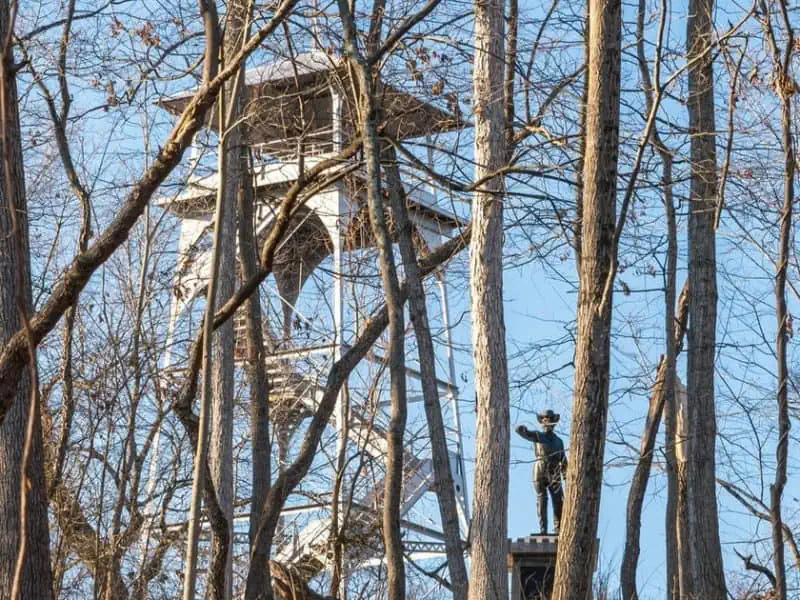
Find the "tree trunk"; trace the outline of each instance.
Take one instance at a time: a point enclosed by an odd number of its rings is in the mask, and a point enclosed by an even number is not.
[[[229,543],[223,548],[216,536],[212,536],[212,563],[225,555],[225,572],[224,593],[219,600],[230,600],[232,596],[232,567],[233,507],[235,496],[233,476],[233,406],[234,384],[234,319],[230,319],[214,333],[214,394],[211,413],[212,417],[209,465],[220,508],[227,521]],[[223,92],[226,109],[224,118],[225,128],[221,133],[226,139],[220,142],[219,151],[224,153],[224,197],[227,207],[221,223],[221,241],[216,306],[222,306],[235,293],[237,268],[236,243],[237,209],[248,166],[243,126],[240,122],[245,100],[245,65],[242,61],[238,74],[225,85]],[[249,32],[251,0],[236,0],[229,4],[223,45],[225,56],[235,56]],[[255,247],[247,250],[255,257]],[[249,261],[249,267],[254,267],[254,261]],[[247,306],[252,311],[252,301]]]
[[[664,409],[665,457],[667,480],[667,505],[665,513],[667,600],[678,600],[678,545],[676,527],[677,480],[675,462],[675,428],[674,423],[677,376],[676,358],[683,340],[674,341],[668,336],[665,357],[665,394]],[[672,315],[675,309],[675,299],[677,272],[677,225],[672,190],[672,173],[673,157],[658,137],[658,148],[663,164],[664,197],[668,240],[665,295],[665,335],[669,336],[673,328]]]
[[[503,199],[504,183],[502,177],[494,177],[481,186],[473,195],[472,210],[474,231],[470,251],[471,313],[477,420],[470,578],[469,595],[470,600],[504,599],[508,596],[506,570],[509,455],[510,451],[509,396],[503,301]],[[504,112],[504,4],[501,0],[474,1],[474,27],[475,53],[473,77],[475,128],[475,179],[480,180],[503,167],[506,154]]]
[[[668,334],[668,354],[662,357],[658,365],[656,379],[641,443],[639,459],[632,480],[628,498],[626,518],[626,538],[620,573],[620,584],[623,600],[637,600],[636,574],[640,550],[641,515],[650,474],[654,449],[662,414],[667,397],[674,392],[674,369],[676,349],[681,346],[686,327],[688,312],[689,290],[685,285],[678,312],[674,319],[667,319],[671,328]],[[674,280],[667,287],[674,290]],[[666,304],[674,306],[674,294],[673,301]],[[671,360],[667,357],[671,353]]]
[[[435,484],[445,543],[453,600],[467,600],[468,580],[460,534],[457,506],[436,376],[436,358],[428,318],[425,294],[413,244],[412,229],[407,210],[406,197],[398,167],[396,153],[392,146],[387,146],[385,153],[384,170],[397,230],[398,244],[402,258],[408,295],[409,310],[417,342],[424,404],[430,440]]]
[[[794,49],[794,33],[789,20],[786,2],[782,0],[781,7],[788,36],[783,61],[778,55],[771,24],[768,31],[775,51],[774,61],[778,72],[777,87],[782,109],[782,142],[784,153],[784,205],[781,213],[778,264],[775,287],[778,331],[776,340],[778,439],[776,449],[776,469],[774,481],[770,489],[771,502],[770,507],[774,561],[775,590],[778,600],[787,600],[787,588],[782,513],[782,498],[787,479],[789,440],[791,426],[788,397],[789,375],[787,360],[787,349],[789,333],[789,314],[786,301],[786,288],[787,270],[791,256],[793,205],[794,199],[795,154],[793,144],[792,117],[792,100],[795,85],[790,73]]]
[[[228,540],[232,539],[234,489],[233,482],[233,414],[234,340],[233,319],[230,319],[214,333],[213,392],[211,411],[211,432],[208,461],[211,477],[221,511],[227,522]],[[226,184],[225,201],[228,205],[221,224],[222,236],[218,277],[217,306],[223,305],[234,293],[236,277],[235,208],[236,189]],[[216,535],[212,535],[212,563],[225,560],[225,579],[221,590],[209,581],[209,589],[218,588],[210,597],[219,600],[230,600],[232,592],[232,565],[230,547],[224,547]],[[231,160],[227,166],[232,166],[235,161]]]
[[[194,448],[193,479],[185,567],[183,600],[194,600],[197,581],[198,543],[200,534],[202,498],[204,493],[208,510],[212,504],[219,509],[219,502],[210,467],[208,440],[208,433],[212,417],[213,373],[212,355],[213,351],[215,300],[223,231],[222,226],[214,229],[210,275],[203,325],[202,346],[202,384],[200,413],[197,426],[196,440],[192,440]],[[229,524],[223,523],[215,532],[216,543],[212,551],[212,566],[208,584],[209,591],[212,596],[218,598],[224,595],[226,568],[219,564],[227,562],[223,550],[227,547],[225,539]],[[220,187],[217,191],[215,210],[215,222],[223,223],[226,206],[224,194],[225,161],[220,157],[218,163],[220,167]],[[176,411],[192,437],[192,415],[191,402],[176,404]],[[215,521],[225,520],[221,508]]]
[[[386,296],[389,324],[390,414],[382,518],[389,600],[405,600],[405,572],[400,523],[404,453],[404,438],[407,416],[406,381],[404,348],[405,338],[403,303],[383,198],[380,175],[380,145],[379,130],[381,115],[376,74],[361,54],[356,37],[356,23],[348,2],[339,0],[338,5],[343,25],[343,38],[345,53],[356,75],[360,89],[361,124],[366,173],[367,202],[371,228],[378,252],[382,285]],[[368,50],[373,47],[380,31],[382,11],[376,9],[368,42]]]
[[[776,451],[776,468],[775,479],[770,489],[771,501],[772,532],[774,555],[774,572],[776,583],[777,600],[786,600],[787,594],[781,507],[783,492],[787,479],[787,467],[790,424],[788,404],[788,389],[789,375],[787,361],[788,315],[785,292],[787,270],[790,257],[790,246],[794,192],[794,157],[792,136],[791,105],[790,98],[784,98],[782,107],[783,127],[783,140],[785,155],[784,204],[781,216],[780,237],[780,253],[776,278],[776,315],[778,323],[778,333],[776,347],[778,374],[777,400],[778,418],[778,441]]]
[[[692,295],[688,341],[687,387],[687,439],[681,444],[686,446],[685,510],[678,509],[679,518],[686,518],[687,545],[679,547],[679,554],[688,556],[689,573],[682,577],[681,597],[696,597],[710,600],[727,598],[718,528],[715,473],[716,422],[714,385],[717,294],[714,220],[717,192],[713,71],[713,60],[709,48],[712,42],[714,0],[690,0],[688,8],[687,35],[687,58],[692,66],[688,72],[688,99],[691,169],[689,231],[689,283]],[[702,53],[702,58],[691,63]]]
[[[202,350],[198,347],[193,349],[193,357],[201,354],[202,370],[202,389],[196,439],[193,443],[194,456],[193,465],[193,482],[191,495],[183,594],[184,600],[194,600],[197,581],[198,545],[203,494],[207,491],[208,443],[208,433],[211,414],[212,376],[211,369],[212,345],[219,254],[222,229],[218,226],[214,231],[212,247],[210,277],[207,290],[206,305],[203,321]],[[206,86],[219,69],[219,55],[220,27],[215,3],[205,0],[200,4],[203,17],[206,40],[203,80]],[[190,399],[187,403],[176,402],[175,409],[191,436],[191,424],[189,417],[193,417]],[[221,221],[226,206],[221,187],[217,192],[215,203],[215,221]],[[220,170],[219,176],[222,183],[224,176],[224,161],[219,160]],[[221,93],[216,104],[224,106],[225,93]],[[218,120],[224,112],[220,108]]]
[[[250,389],[250,424],[252,455],[251,495],[250,510],[249,539],[252,546],[259,520],[261,511],[271,480],[271,444],[269,435],[270,423],[269,400],[269,385],[265,365],[265,353],[263,340],[262,317],[259,291],[257,289],[248,301],[245,311],[246,317],[247,355]],[[248,172],[251,167],[249,158],[242,172],[242,184],[238,193],[240,258],[243,278],[244,282],[257,275],[258,270],[256,240],[254,238],[254,214],[255,196],[252,184],[252,171]]]
[[[220,507],[227,520],[228,538],[232,535],[233,497],[232,457],[233,419],[234,334],[233,318],[215,330],[213,344],[213,395],[211,407],[211,433],[208,460],[212,480]],[[234,141],[231,135],[224,148],[226,173],[223,195],[226,206],[221,223],[215,224],[221,230],[218,281],[215,306],[222,306],[234,294],[236,278],[236,200],[239,178],[239,161],[235,151],[229,144]],[[231,560],[229,548],[222,548],[216,536],[212,535],[212,562],[220,560],[221,554],[225,554],[225,574],[224,591],[221,597],[212,593],[212,597],[229,600],[231,596]]]
[[[31,328],[37,345],[56,326],[61,317],[75,301],[96,270],[125,242],[130,231],[144,211],[154,193],[181,160],[184,152],[188,148],[214,102],[221,86],[235,74],[235,68],[225,68],[217,78],[216,64],[219,53],[215,5],[205,0],[199,0],[206,37],[203,83],[189,101],[177,124],[142,177],[132,184],[114,219],[107,228],[96,236],[91,247],[76,257],[52,287],[52,292],[39,311],[31,317]],[[29,362],[26,332],[18,329],[0,351],[0,424],[4,420],[13,403],[17,386],[21,380],[21,372]],[[258,48],[295,7],[296,0],[282,0],[266,24],[249,38],[239,57],[243,60]]]
[[[671,525],[675,530],[675,535],[677,560],[677,575],[678,583],[676,596],[678,600],[682,600],[689,597],[683,591],[691,587],[691,553],[687,549],[689,542],[689,532],[688,527],[689,519],[687,497],[688,444],[689,428],[687,421],[687,392],[684,386],[676,382],[673,407],[674,411],[674,446],[676,490],[675,507],[675,520]]]
[[[667,502],[665,514],[666,556],[666,572],[667,600],[679,600],[680,596],[678,541],[677,523],[678,481],[675,448],[676,439],[675,432],[676,406],[674,388],[673,394],[666,397],[664,409],[665,465],[667,480]]]
[[[678,541],[676,528],[677,480],[675,457],[675,399],[677,380],[676,356],[677,350],[668,337],[665,359],[667,372],[666,395],[664,406],[665,466],[667,478],[667,504],[665,514],[667,600],[679,600],[678,556]],[[663,144],[659,143],[659,151],[663,164],[663,179],[665,187],[664,195],[668,242],[667,259],[667,276],[665,290],[665,335],[669,335],[673,327],[671,315],[674,311],[677,270],[677,228],[674,202],[672,192],[672,171],[673,159],[671,153]]]
[[[32,309],[27,211],[16,83],[13,68],[13,55],[5,56],[4,81],[0,83],[5,87],[6,101],[3,127],[5,132],[3,156],[8,152],[8,168],[0,169],[0,347],[4,346],[14,334],[23,327],[17,304],[18,296],[22,298],[27,311]],[[12,600],[10,596],[21,537],[21,472],[32,386],[29,369],[19,373],[8,413],[0,426],[0,542],[0,600]],[[27,471],[30,487],[28,492],[25,528],[26,548],[20,585],[20,599],[45,600],[53,598],[48,525],[48,505],[44,474],[42,437],[40,415],[36,410]],[[0,4],[0,40],[6,39],[9,22],[9,3],[3,0]],[[16,207],[19,241],[13,234],[10,208],[13,200],[7,195],[10,190]]]
[[[578,146],[578,154],[575,167],[575,176],[576,180],[575,193],[576,210],[575,219],[573,245],[575,256],[576,274],[580,279],[581,271],[582,240],[583,206],[583,171],[585,163],[586,145],[586,126],[588,99],[588,76],[589,54],[589,26],[590,22],[589,9],[589,4],[587,1],[583,27],[584,63],[586,70],[583,76],[580,111],[579,115]]]
[[[370,219],[379,253],[381,276],[389,311],[389,364],[391,385],[390,400],[391,404],[383,504],[383,533],[387,564],[388,600],[405,600],[405,574],[400,522],[404,453],[403,441],[407,417],[404,345],[404,318],[400,290],[379,180],[380,148],[378,134],[378,110],[374,84],[368,80],[368,72],[363,68],[360,80],[363,87],[364,133],[364,150],[367,174],[367,191]]]
[[[615,229],[620,87],[621,0],[590,0],[588,91],[582,208],[582,229],[573,412],[565,502],[559,539],[553,600],[584,600],[589,597],[596,551],[596,539],[602,480],[608,404],[610,358],[610,335],[613,293],[609,286],[607,299],[604,293],[611,269]]]

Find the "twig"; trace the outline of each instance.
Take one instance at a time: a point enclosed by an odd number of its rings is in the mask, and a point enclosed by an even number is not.
[[[744,562],[745,569],[760,573],[766,576],[770,582],[771,585],[774,589],[776,585],[776,578],[770,569],[760,564],[753,562],[753,558],[752,555],[744,556],[738,550],[734,549],[734,551],[739,558]]]

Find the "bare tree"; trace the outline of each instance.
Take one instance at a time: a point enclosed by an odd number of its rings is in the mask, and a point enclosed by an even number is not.
[[[473,71],[473,102],[475,118],[475,180],[482,182],[473,195],[472,208],[474,232],[470,248],[470,279],[474,377],[477,416],[476,457],[473,491],[473,519],[471,531],[471,562],[469,596],[471,600],[500,599],[508,596],[505,563],[507,536],[508,480],[510,434],[508,377],[503,303],[503,179],[495,174],[503,167],[506,157],[506,138],[504,90],[505,17],[503,1],[498,0],[474,3],[474,30],[475,52]]]
[[[791,301],[800,267],[792,242],[793,158],[788,46],[793,46],[782,2],[762,3],[738,25],[687,52],[663,2],[640,4],[628,65],[640,69],[641,89],[618,91],[625,111],[615,114],[618,4],[596,0],[588,28],[584,7],[555,0],[533,12],[513,1],[476,4],[475,36],[468,28],[474,13],[446,0],[353,3],[297,12],[293,0],[252,11],[252,36],[232,12],[251,10],[239,0],[216,22],[206,1],[180,0],[143,18],[122,7],[131,0],[68,1],[48,12],[46,2],[22,3],[14,43],[20,138],[27,189],[7,195],[32,241],[9,265],[30,254],[30,266],[12,271],[31,280],[15,289],[33,291],[27,309],[38,359],[31,360],[28,332],[4,297],[0,371],[0,437],[31,424],[29,392],[41,394],[45,503],[13,480],[20,506],[2,528],[29,521],[37,510],[48,515],[54,597],[170,598],[191,586],[217,599],[245,591],[246,598],[321,598],[319,592],[400,597],[503,597],[508,450],[507,422],[516,398],[532,390],[576,397],[570,508],[560,542],[558,597],[585,599],[598,528],[597,504],[605,477],[602,455],[630,476],[627,543],[619,575],[624,599],[636,597],[637,564],[648,554],[646,492],[667,481],[667,575],[670,600],[696,585],[699,553],[693,550],[695,447],[709,448],[708,429],[698,430],[698,377],[687,405],[675,372],[684,314],[693,310],[695,369],[710,296],[676,306],[681,218],[692,220],[692,278],[709,273],[707,213],[716,220],[719,292],[713,401],[724,418],[717,433],[716,472],[724,477],[720,517],[743,510],[773,535],[726,536],[745,561],[727,564],[730,595],[745,598],[773,587],[791,598],[800,576],[794,519],[784,499],[794,473],[787,446],[792,406]],[[447,446],[456,437],[443,418],[437,344],[446,335],[454,370],[469,361],[438,325],[425,278],[470,241],[469,206],[477,226],[471,257],[449,265],[448,274],[461,277],[450,307],[463,314],[444,324],[460,339],[473,318],[477,430],[467,418],[465,440],[478,433],[474,519],[468,536],[473,580],[468,583]],[[177,220],[194,218],[202,240],[181,257],[180,280],[217,232],[229,261],[213,284],[229,280],[225,294],[193,288],[190,302],[173,280]],[[529,315],[542,325],[504,331],[510,280],[517,292],[517,274],[541,289],[578,297],[579,311],[558,310],[556,333],[535,304]],[[442,525],[447,558],[418,559],[400,532],[422,511]],[[700,83],[710,57],[719,57],[716,84],[729,90],[727,131],[712,130]],[[281,115],[262,113],[260,76],[275,66],[289,74],[280,96]],[[198,568],[187,582],[182,577],[191,500],[202,523]],[[698,193],[710,170],[691,147],[726,136],[719,175]],[[316,213],[336,191],[353,210],[335,237],[326,235],[337,215]],[[221,172],[222,228],[212,221],[213,190],[196,193],[210,170]],[[250,512],[250,546],[231,538],[232,509]],[[241,369],[232,370],[230,341],[203,357],[203,349],[229,333],[233,319]],[[429,253],[430,229],[439,218],[444,230],[458,237]],[[421,140],[430,109],[457,117]],[[217,428],[209,416],[207,374],[217,369]],[[691,70],[693,121],[675,107]],[[36,436],[23,434],[10,446],[36,463]],[[272,145],[245,147],[278,135],[288,127],[299,134],[273,154]],[[329,65],[310,74],[298,54],[311,47]],[[12,563],[36,550],[34,535],[4,553]],[[326,142],[330,87],[341,134]],[[218,458],[190,464],[215,431]],[[167,330],[167,304],[180,301],[186,306],[174,330]],[[311,239],[317,261],[296,263],[296,247]],[[380,557],[382,532],[391,560],[363,569],[363,557]],[[206,50],[219,58],[219,72],[202,78]],[[162,109],[187,105],[173,131]],[[594,595],[609,594],[606,570],[595,574]],[[243,92],[244,60],[262,61]],[[331,312],[330,279],[347,291]],[[427,204],[414,189],[436,187],[436,207]],[[274,318],[284,326],[281,346],[268,334]],[[476,136],[457,118],[468,104]],[[410,381],[408,426],[400,380]],[[301,266],[300,283],[284,277],[286,266]],[[184,165],[180,156],[190,144],[200,154]],[[197,329],[204,303],[208,309],[206,334]],[[341,59],[343,22],[351,43]],[[457,218],[438,214],[448,200]],[[692,27],[706,23],[693,5]],[[383,462],[392,435],[389,477]],[[278,441],[271,455],[270,416]],[[23,481],[21,465],[4,471]],[[205,480],[191,496],[192,475]],[[411,324],[400,321],[407,299]],[[472,364],[457,375],[473,380]],[[691,191],[693,211],[680,202]]]
[[[388,597],[392,600],[405,599],[405,572],[400,524],[400,510],[404,456],[403,440],[407,419],[405,358],[404,354],[405,338],[404,319],[399,282],[383,198],[380,174],[380,140],[378,130],[380,119],[380,109],[377,101],[378,83],[358,49],[356,37],[355,22],[346,1],[340,0],[338,4],[343,21],[345,54],[350,61],[357,76],[360,89],[361,126],[364,132],[363,142],[366,166],[367,196],[370,223],[379,253],[382,283],[386,294],[389,324],[389,356],[391,384],[391,409],[382,520],[384,542],[388,571]],[[379,9],[373,16],[371,35],[378,36],[382,15]]]
[[[365,324],[358,338],[332,367],[327,377],[324,393],[304,437],[297,458],[276,478],[267,495],[253,546],[247,580],[246,600],[264,600],[272,597],[268,574],[263,567],[268,564],[273,539],[280,514],[287,497],[308,472],[324,429],[334,410],[338,394],[351,371],[366,354],[389,323],[389,310],[384,304]],[[468,245],[471,238],[471,229],[467,228],[461,236],[456,237],[420,258],[420,275],[428,275],[440,265]],[[405,301],[407,291],[401,286],[400,295],[401,303]]]
[[[209,459],[208,438],[212,419],[213,373],[212,341],[217,288],[220,264],[220,254],[224,252],[222,245],[227,241],[222,223],[226,212],[225,161],[224,144],[219,154],[219,183],[214,214],[217,225],[214,234],[206,307],[203,322],[202,369],[202,388],[197,440],[194,456],[193,480],[188,533],[183,595],[184,600],[193,600],[197,583],[198,547],[201,524],[202,495],[215,483],[207,473]],[[204,3],[202,7],[207,35],[207,46],[203,80],[207,82],[214,76],[219,67],[220,27],[215,4]],[[217,552],[214,563],[216,567],[210,579],[210,587],[218,598],[222,591],[220,584],[219,552]],[[226,124],[226,112],[225,93],[223,88],[217,101],[218,123]],[[217,531],[217,544],[227,549],[228,540],[223,538],[229,529],[227,523],[221,537]],[[222,579],[227,569],[223,568]]]
[[[715,476],[717,430],[716,426],[714,376],[716,353],[717,295],[714,217],[717,192],[713,56],[709,51],[712,44],[714,0],[693,0],[689,3],[687,24],[688,92],[687,104],[689,117],[691,174],[688,235],[689,253],[689,284],[692,296],[689,311],[687,382],[688,399],[686,420],[688,439],[680,443],[687,458],[685,479],[680,480],[684,488],[679,495],[678,519],[684,519],[688,539],[679,540],[679,554],[688,559],[689,573],[680,572],[680,597],[698,597],[721,600],[726,597],[725,584],[719,536]],[[679,503],[685,499],[686,505],[683,510]]]
[[[562,528],[559,537],[554,593],[554,600],[586,598],[590,592],[596,542],[607,421],[610,359],[610,333],[612,309],[612,295],[609,283],[613,276],[615,253],[616,187],[619,138],[621,3],[615,0],[595,0],[589,6],[589,53],[583,186],[577,340],[575,355],[574,397],[570,445],[570,458]]]
[[[786,38],[783,50],[779,48],[774,29],[771,9],[765,2],[761,2],[762,23],[772,52],[775,89],[781,103],[781,139],[784,156],[783,191],[783,205],[780,217],[779,252],[775,282],[777,329],[776,353],[777,367],[777,397],[778,439],[776,449],[776,469],[774,481],[770,489],[770,512],[772,523],[772,538],[774,554],[774,575],[772,582],[778,600],[786,600],[787,589],[782,508],[782,498],[787,479],[790,423],[789,410],[789,372],[787,360],[787,348],[790,331],[790,316],[787,309],[786,292],[789,265],[794,197],[795,157],[792,106],[796,85],[792,77],[792,56],[795,48],[794,31],[789,16],[789,8],[784,0],[779,0],[778,5]]]
[[[185,108],[180,119],[156,157],[142,176],[131,188],[115,217],[106,229],[97,236],[95,243],[84,252],[79,253],[52,288],[52,292],[39,311],[31,315],[31,328],[34,340],[38,344],[51,331],[88,282],[92,275],[122,244],[158,188],[177,166],[202,125],[222,86],[237,73],[239,63],[256,50],[259,46],[280,24],[295,6],[296,0],[286,0],[244,45],[235,57],[229,57],[228,65],[219,72],[212,71],[214,77],[198,89]],[[20,381],[19,377],[28,362],[26,336],[24,331],[18,330],[0,352],[0,423],[13,404],[13,395]],[[210,19],[204,3],[200,2],[204,22]]]
[[[670,363],[665,354],[659,363],[641,443],[639,456],[631,483],[628,499],[626,518],[626,541],[620,571],[620,585],[623,598],[633,600],[638,598],[636,583],[636,573],[640,550],[641,514],[650,474],[657,435],[667,396],[673,392],[674,380],[670,389]],[[668,344],[673,355],[671,363],[674,367],[674,360],[682,347],[686,326],[688,305],[690,296],[688,287],[684,287],[679,304],[678,313],[675,317],[671,333],[673,339]]]
[[[245,64],[243,60],[235,77],[227,83],[220,93],[219,140],[218,152],[222,157],[219,184],[227,208],[214,225],[220,232],[220,257],[215,305],[220,307],[233,296],[236,284],[237,247],[236,240],[238,197],[248,178],[247,152],[242,119],[246,101]],[[223,547],[216,535],[212,539],[212,562],[225,556],[225,587],[217,597],[226,600],[232,598],[232,561],[233,513],[235,490],[233,478],[234,378],[234,320],[230,319],[214,333],[213,393],[209,466],[220,507],[227,521],[227,547]],[[223,56],[235,57],[249,35],[252,0],[239,0],[229,4],[223,42]],[[253,347],[252,351],[257,353],[258,349]]]

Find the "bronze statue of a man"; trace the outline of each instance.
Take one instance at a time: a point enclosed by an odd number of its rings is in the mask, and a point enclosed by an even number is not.
[[[527,440],[534,442],[536,460],[533,472],[533,483],[537,494],[539,522],[541,534],[547,534],[547,494],[548,490],[553,502],[554,522],[554,533],[558,534],[560,526],[563,498],[563,490],[561,481],[567,467],[567,461],[562,440],[554,433],[553,429],[560,419],[560,415],[549,409],[545,413],[537,414],[537,418],[542,427],[542,431],[532,431],[521,425],[516,428],[517,433]]]

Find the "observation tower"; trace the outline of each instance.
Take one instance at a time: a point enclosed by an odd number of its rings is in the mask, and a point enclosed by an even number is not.
[[[259,291],[261,297],[273,443],[278,453],[274,470],[290,464],[305,425],[322,395],[330,367],[348,348],[373,310],[383,302],[375,245],[368,221],[364,164],[360,154],[334,167],[329,173],[343,172],[339,180],[313,192],[293,215],[288,233],[275,257],[273,272]],[[339,453],[346,458],[339,501],[348,515],[341,535],[346,541],[349,572],[378,565],[383,554],[379,529],[387,445],[388,373],[381,339],[350,377],[340,396],[310,473],[287,502],[273,555],[277,561],[295,566],[310,578],[331,568],[331,512]],[[317,50],[246,70],[245,141],[249,149],[255,195],[255,232],[259,242],[269,233],[279,204],[290,187],[312,167],[336,155],[350,142],[356,130],[356,85],[341,58]],[[169,322],[169,348],[177,347],[199,325],[210,271],[214,203],[219,175],[203,168],[215,157],[216,120],[207,122],[208,151],[196,141],[191,162],[193,173],[177,195],[159,200],[160,205],[181,219],[180,235]],[[401,516],[407,557],[411,560],[445,558],[414,340],[410,332],[406,341],[409,417],[406,435]],[[446,273],[443,267],[425,282],[437,360],[437,376],[463,538],[467,535],[469,515],[459,414],[459,394],[451,330]],[[384,131],[396,139],[426,138],[457,131],[464,126],[459,116],[391,85],[383,84]],[[457,235],[462,224],[454,213],[441,207],[446,202],[423,175],[401,169],[418,255]],[[235,319],[237,380],[244,382],[244,318]],[[167,98],[159,105],[178,116],[192,96],[189,92]],[[247,543],[246,515],[237,513],[234,538],[239,549]],[[246,476],[238,476],[236,499],[248,499]],[[246,442],[247,425],[234,425]]]

